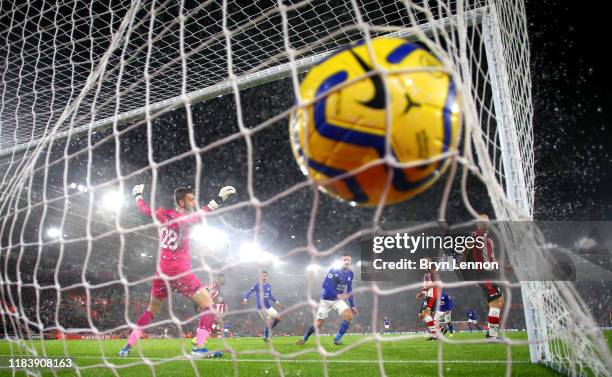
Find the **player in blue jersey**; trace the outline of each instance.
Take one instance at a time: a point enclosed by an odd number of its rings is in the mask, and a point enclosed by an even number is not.
[[[452,297],[445,292],[444,291],[440,297],[440,301],[437,313],[436,314],[436,321],[439,325],[441,329],[443,334],[451,333],[448,335],[453,337],[454,329],[452,323],[451,314],[453,306],[453,302]]]
[[[391,325],[391,323],[388,317],[386,316],[385,316],[383,321],[384,333],[390,333]]]
[[[260,282],[255,284],[245,295],[243,301],[243,305],[246,305],[250,296],[255,292],[256,298],[256,304],[260,315],[266,323],[264,330],[263,340],[269,343],[271,329],[273,329],[281,321],[281,317],[276,309],[272,305],[273,302],[280,310],[282,306],[272,294],[271,286],[268,282],[268,271],[262,271],[260,275]]]
[[[482,331],[482,329],[478,324],[476,312],[473,309],[469,308],[467,309],[468,323],[468,327],[472,333],[473,329],[473,326],[479,330],[480,331]]]
[[[223,325],[223,336],[225,337],[229,337],[230,335],[231,324],[229,322],[225,322]]]
[[[342,259],[342,266],[339,268],[331,268],[327,274],[323,282],[322,287],[321,299],[317,308],[316,319],[314,325],[310,325],[301,339],[297,341],[297,345],[303,345],[315,331],[315,327],[319,328],[328,317],[330,311],[335,310],[343,319],[343,320],[334,338],[334,345],[342,345],[341,339],[348,329],[354,314],[357,314],[352,295],[352,286],[354,275],[350,267],[352,259],[348,253],[344,253]],[[348,299],[349,305],[344,301]]]

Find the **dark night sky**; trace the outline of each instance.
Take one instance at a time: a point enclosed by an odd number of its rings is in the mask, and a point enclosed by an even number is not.
[[[608,34],[606,12],[598,12],[580,2],[542,1],[527,1],[528,30],[530,41],[532,84],[534,107],[535,159],[536,183],[535,218],[542,220],[581,220],[612,219],[612,168],[609,148],[612,143],[612,132],[610,128],[612,95],[609,62],[603,53],[602,37]]]

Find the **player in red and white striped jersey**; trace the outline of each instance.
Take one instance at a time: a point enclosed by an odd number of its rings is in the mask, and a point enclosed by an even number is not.
[[[430,264],[430,269],[424,274],[423,283],[423,288],[417,293],[416,298],[424,297],[424,299],[420,310],[419,317],[427,326],[430,335],[429,340],[435,340],[437,335],[436,326],[437,326],[432,316],[432,312],[436,310],[438,300],[440,293],[440,288],[436,286],[436,282],[440,281],[438,272],[436,266]],[[430,258],[423,258],[428,260],[428,262],[432,262]]]
[[[501,310],[504,304],[504,298],[500,286],[490,281],[491,279],[487,277],[486,271],[476,271],[481,273],[476,275],[483,281],[479,284],[483,291],[489,307],[488,320],[488,330],[486,334],[487,338],[498,338]],[[469,262],[495,262],[494,251],[494,245],[493,241],[487,232],[489,221],[489,217],[485,214],[480,214],[477,219],[475,232],[473,232],[473,236],[478,237],[483,237],[485,241],[485,246],[481,248],[475,246],[471,249],[466,250],[463,254],[463,260]]]

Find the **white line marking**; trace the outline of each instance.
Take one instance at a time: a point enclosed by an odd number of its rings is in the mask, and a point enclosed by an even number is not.
[[[277,359],[240,359],[233,360],[229,354],[225,353],[223,358],[202,358],[180,357],[159,358],[149,357],[130,357],[122,358],[111,356],[105,358],[94,356],[69,356],[73,359],[106,359],[107,361],[118,360],[140,360],[165,361],[169,360],[176,361],[187,361],[191,360],[196,361],[234,362],[267,362],[276,363]],[[380,360],[369,360],[365,359],[351,360],[319,360],[307,359],[303,360],[289,359],[280,359],[281,363],[325,363],[349,364],[353,363],[366,364],[371,364],[378,363]],[[518,360],[442,360],[442,363],[455,364],[505,364],[509,362],[515,364],[526,364],[530,361]],[[383,360],[385,364],[438,364],[439,360]],[[30,355],[0,355],[0,357],[17,357],[30,358]],[[58,358],[55,356],[48,356],[51,358]]]

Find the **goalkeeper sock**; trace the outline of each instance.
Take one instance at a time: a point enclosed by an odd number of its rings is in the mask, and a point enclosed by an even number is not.
[[[196,339],[197,347],[201,347],[205,345],[207,339],[210,334],[209,331],[203,328],[198,328],[197,331],[196,335]]]
[[[448,328],[451,334],[454,333],[454,325],[453,327],[452,323],[448,323]]]
[[[154,317],[152,313],[147,309],[136,322],[137,326],[142,327],[146,326],[151,322]],[[143,335],[143,331],[139,328],[132,329],[132,331],[128,339],[127,344],[128,348],[131,348],[136,341]]]
[[[271,323],[271,328],[274,328],[280,321],[280,319],[278,318],[274,318],[272,324]]]
[[[207,310],[201,314],[196,338],[196,342],[199,347],[203,346],[206,342],[206,340],[210,333],[212,333],[212,326],[214,322],[214,314],[208,310]]]
[[[310,325],[307,329],[305,333],[303,338],[304,340],[308,340],[309,337],[315,332],[315,328],[314,325]]]
[[[336,335],[334,339],[336,340],[340,340],[346,332],[348,329],[350,325],[350,322],[345,320],[343,320]]]
[[[493,337],[497,336],[498,334],[500,319],[500,314],[501,310],[499,308],[495,308],[491,307],[489,310],[488,319],[489,335]]]
[[[436,329],[435,322],[431,316],[429,315],[427,315],[423,320],[426,324],[428,328],[429,332],[432,336],[435,336],[436,334]]]

